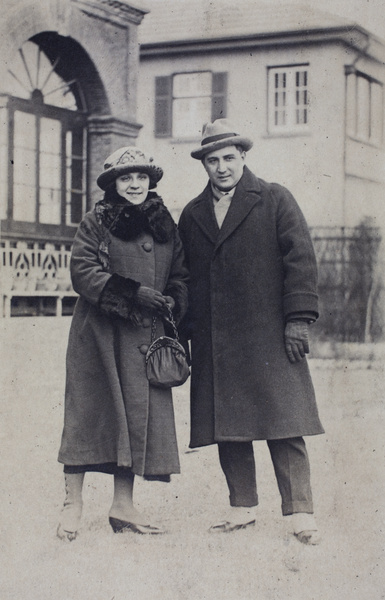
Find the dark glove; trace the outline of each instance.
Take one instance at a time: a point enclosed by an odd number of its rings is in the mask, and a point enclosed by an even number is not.
[[[286,324],[285,331],[285,347],[287,355],[291,363],[300,362],[309,351],[308,332],[308,323],[305,321],[290,321]]]
[[[141,285],[136,293],[136,303],[146,308],[151,309],[162,309],[166,303],[166,299],[161,292],[145,286]]]

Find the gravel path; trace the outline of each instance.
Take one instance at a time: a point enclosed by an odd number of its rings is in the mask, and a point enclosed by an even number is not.
[[[134,534],[114,535],[106,518],[112,497],[112,477],[99,474],[86,474],[84,495],[85,507],[79,539],[68,545],[56,539],[55,531],[64,493],[61,467],[56,461],[63,416],[64,361],[70,319],[15,319],[1,321],[1,446],[2,450],[1,521],[2,530],[0,539],[3,568],[0,586],[1,600],[385,600],[384,519],[385,456],[384,364],[353,361],[309,360],[326,435],[307,439],[311,464],[316,513],[324,540],[319,547],[304,547],[290,534],[289,521],[280,516],[280,500],[266,443],[255,443],[260,502],[256,528],[229,534],[208,535],[207,528],[227,508],[227,490],[218,463],[215,446],[191,452],[188,447],[188,384],[175,391],[174,396],[182,473],[167,484],[137,480],[136,497],[138,506],[167,528],[169,534],[153,538]]]

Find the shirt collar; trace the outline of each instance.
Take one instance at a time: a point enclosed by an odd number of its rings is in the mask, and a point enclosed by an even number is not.
[[[211,183],[211,187],[213,196],[216,201],[220,200],[223,196],[228,195],[226,196],[231,200],[235,192],[236,186],[234,186],[231,190],[227,191],[222,191],[217,188]]]

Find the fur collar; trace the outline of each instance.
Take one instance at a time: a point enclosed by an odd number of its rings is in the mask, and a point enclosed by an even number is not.
[[[118,196],[111,200],[105,198],[94,206],[98,222],[102,224],[115,236],[125,241],[134,240],[139,237],[142,233],[150,233],[156,242],[161,243],[166,243],[173,237],[175,228],[176,227],[171,215],[165,206],[162,199],[154,192],[149,192],[145,201],[139,205],[134,205]]]

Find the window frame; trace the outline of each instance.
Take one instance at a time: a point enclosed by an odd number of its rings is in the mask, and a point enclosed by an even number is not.
[[[385,102],[384,83],[364,72],[349,66],[345,68],[346,94],[345,106],[346,114],[346,133],[347,137],[365,144],[371,145],[375,147],[382,148],[384,144],[384,110]],[[363,113],[363,104],[359,98],[359,86],[361,81],[366,81],[369,86],[368,91],[368,103],[365,116]],[[379,111],[379,127],[378,136],[372,133],[375,129],[375,107],[372,102],[375,102],[373,90],[375,85],[381,94],[378,107]],[[360,117],[364,117],[368,120],[367,132],[363,133],[360,129]],[[350,80],[354,87],[350,88]],[[353,82],[350,77],[354,77]]]
[[[194,70],[190,71],[178,71],[170,74],[155,77],[155,99],[154,132],[155,138],[168,138],[185,142],[199,138],[199,134],[193,136],[189,135],[183,136],[174,134],[173,123],[173,109],[175,100],[180,100],[180,97],[176,97],[174,93],[174,77],[181,75],[193,75],[203,73],[211,73],[211,91],[210,96],[190,96],[194,98],[210,97],[211,101],[211,110],[206,121],[226,117],[227,109],[227,87],[228,73],[220,71],[216,72],[209,69],[199,70]]]
[[[67,197],[67,170],[66,137],[68,131],[83,130],[83,171],[84,191],[82,205],[82,215],[86,208],[87,158],[86,146],[87,126],[87,115],[81,111],[73,111],[35,101],[9,96],[6,107],[8,111],[8,131],[7,135],[8,157],[8,192],[7,219],[0,222],[3,232],[9,232],[29,234],[35,234],[43,236],[56,236],[72,238],[79,223],[67,224],[66,219]],[[60,224],[46,223],[39,222],[39,159],[37,159],[35,169],[36,184],[35,207],[35,222],[17,220],[13,219],[13,206],[14,180],[12,165],[15,157],[14,136],[15,131],[14,124],[14,116],[16,111],[35,115],[38,121],[43,118],[51,118],[61,122],[61,146],[60,159],[61,163],[60,174],[61,185],[60,196]],[[39,157],[39,148],[34,151]]]
[[[269,136],[300,135],[308,134],[310,130],[310,121],[309,117],[310,109],[310,91],[309,86],[310,62],[304,63],[293,63],[282,65],[275,65],[267,66],[267,132]],[[285,102],[281,107],[285,108],[285,124],[276,124],[277,109],[276,98],[277,89],[274,83],[275,78],[277,74],[286,74],[285,95],[286,93]],[[295,80],[298,72],[306,72],[306,85],[298,86]],[[302,123],[297,123],[296,111],[304,109],[306,116],[306,121]],[[297,95],[302,92],[305,96],[305,102],[298,104]]]

